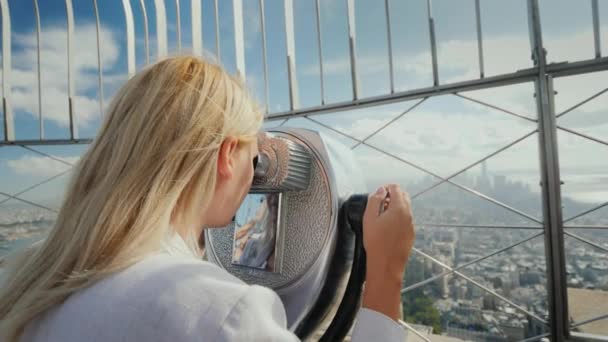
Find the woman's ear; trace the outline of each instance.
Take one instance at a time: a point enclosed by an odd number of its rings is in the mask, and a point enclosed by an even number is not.
[[[224,179],[231,179],[234,172],[235,162],[235,153],[238,147],[238,139],[231,137],[225,138],[220,147],[219,152],[217,163],[218,176]]]

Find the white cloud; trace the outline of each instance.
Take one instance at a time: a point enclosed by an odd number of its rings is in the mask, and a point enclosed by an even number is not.
[[[527,36],[500,35],[484,37],[484,56],[486,76],[511,73],[521,69],[532,67],[530,43]],[[477,40],[449,40],[438,44],[438,58],[440,83],[449,83],[480,78],[477,52]],[[395,51],[394,56],[396,77],[406,79],[399,83],[417,85],[408,88],[416,88],[428,81],[431,72],[431,54],[427,51],[411,54],[406,51]],[[556,81],[556,88],[561,88],[556,100],[557,109],[565,109],[581,101],[594,93],[606,87],[605,79],[594,74],[569,77],[567,82]],[[549,55],[558,59],[562,56],[567,56],[573,61],[590,59],[594,57],[588,55],[588,31],[578,31],[558,36],[546,36],[545,40]],[[506,87],[499,90],[493,89],[479,92],[489,94],[484,100],[493,103],[506,104],[508,109],[524,114],[534,114],[535,108],[530,100],[531,96],[530,88],[520,87]],[[387,86],[389,80],[385,77],[388,61],[384,54],[370,55],[369,53],[357,59],[359,76],[381,88]],[[327,75],[348,75],[350,71],[350,61],[348,55],[338,58],[324,60],[324,70]],[[586,112],[608,109],[608,96],[602,96],[579,110]],[[308,76],[318,76],[318,64],[301,65],[301,72]],[[603,26],[602,36],[608,36],[608,26]]]
[[[67,53],[67,35],[64,27],[50,27],[44,29],[41,34],[41,52],[42,104],[44,117],[65,127],[69,124],[68,108]],[[96,26],[90,23],[75,27],[73,65],[75,73],[74,78],[74,107],[78,124],[85,127],[93,122],[100,116],[97,95],[97,72],[98,68],[96,34]],[[38,110],[37,51],[37,45],[35,32],[13,34],[13,44],[15,45],[11,78],[12,92],[11,101],[17,114],[24,113],[37,116]],[[102,51],[102,64],[105,72],[104,89],[107,95],[123,79],[122,75],[114,75],[109,73],[118,61],[120,54],[119,38],[110,28],[102,26],[100,32],[100,43]]]
[[[19,176],[51,177],[69,169],[70,166],[48,157],[25,155],[18,159],[6,160],[6,163],[11,170]],[[73,165],[79,160],[80,156],[69,156],[67,157],[55,157]]]

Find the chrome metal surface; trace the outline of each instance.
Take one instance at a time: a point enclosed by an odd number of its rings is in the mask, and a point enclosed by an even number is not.
[[[201,0],[191,0],[191,21],[192,29],[191,27],[192,40],[192,44],[193,54],[200,56],[203,54],[203,42],[202,27]]]

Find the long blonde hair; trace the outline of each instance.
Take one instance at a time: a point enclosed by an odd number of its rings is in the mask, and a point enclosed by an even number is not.
[[[29,322],[48,309],[63,302],[69,295],[135,263],[151,252],[158,249],[169,230],[171,219],[199,214],[209,205],[216,182],[216,167],[219,147],[227,136],[242,138],[254,137],[261,126],[263,116],[240,81],[227,74],[221,67],[190,56],[168,58],[148,67],[137,74],[123,86],[113,100],[100,131],[76,167],[54,227],[44,242],[21,253],[7,262],[7,275],[0,291],[0,340],[16,341]]]

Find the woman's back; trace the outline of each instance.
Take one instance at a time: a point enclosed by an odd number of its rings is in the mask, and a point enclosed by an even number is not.
[[[28,341],[198,341],[234,340],[237,336],[247,336],[247,326],[242,323],[251,320],[254,331],[266,328],[273,332],[272,339],[285,341],[296,338],[285,330],[285,313],[278,296],[269,289],[247,285],[215,265],[194,258],[163,253],[148,257],[129,268],[72,295],[62,304],[46,313],[27,327],[21,340]],[[259,317],[253,310],[260,306],[265,317]],[[246,307],[248,312],[241,312],[238,307]],[[230,325],[238,322],[232,330]],[[250,317],[237,317],[245,314]]]

